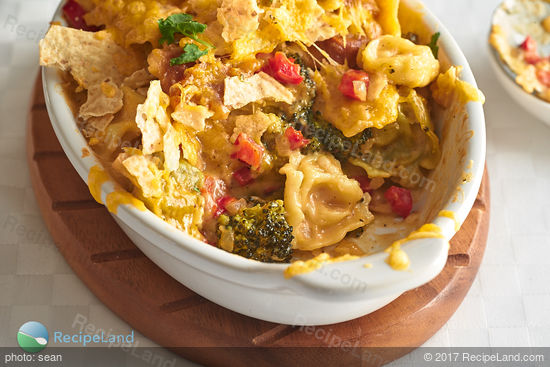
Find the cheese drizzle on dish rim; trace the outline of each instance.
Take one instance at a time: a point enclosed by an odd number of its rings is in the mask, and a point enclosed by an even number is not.
[[[99,165],[95,165],[90,170],[88,177],[88,185],[90,193],[97,202],[103,205],[104,204],[111,213],[116,214],[120,205],[129,205],[141,211],[145,211],[146,207],[142,201],[136,198],[131,194],[121,189],[117,189],[109,193],[106,197],[105,204],[102,200],[101,195],[101,188],[104,183],[112,181],[109,176]]]
[[[395,270],[407,270],[411,264],[407,254],[401,249],[401,245],[402,245],[413,240],[431,238],[444,238],[442,233],[440,227],[432,223],[428,223],[423,225],[417,230],[409,234],[406,238],[396,241],[384,251],[389,254],[386,262]]]
[[[114,214],[117,214],[118,208],[121,205],[129,205],[141,211],[146,211],[146,207],[142,201],[136,198],[131,194],[125,191],[119,190],[115,190],[107,195],[106,200],[106,206],[109,211]]]
[[[104,204],[101,197],[101,188],[104,183],[110,180],[108,174],[99,166],[95,164],[90,170],[88,177],[88,186],[91,194],[96,201],[100,204]]]
[[[447,210],[441,210],[438,215],[438,217],[444,217],[450,219],[454,222],[454,226],[456,233],[460,229],[460,225],[456,217],[454,212]]]

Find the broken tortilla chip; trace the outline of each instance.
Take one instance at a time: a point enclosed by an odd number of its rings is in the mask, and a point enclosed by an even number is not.
[[[195,132],[181,123],[176,122],[173,126],[179,132],[181,141],[179,146],[181,150],[182,157],[189,162],[192,166],[197,166],[199,162],[199,154],[201,147],[200,143],[196,136]]]
[[[214,115],[214,113],[204,106],[195,105],[187,104],[182,101],[176,108],[175,112],[172,113],[171,116],[174,120],[197,131],[204,131],[205,127],[205,121]]]
[[[116,66],[114,60],[117,55],[125,54],[125,50],[116,44],[106,32],[93,33],[56,25],[52,25],[45,37],[40,42],[40,65],[45,66],[52,66],[70,72],[79,85],[85,89],[109,79],[119,86],[123,78]]]
[[[224,105],[235,109],[240,108],[250,103],[266,99],[271,99],[280,102],[284,102],[290,104],[294,101],[295,97],[289,90],[276,80],[264,72],[260,72],[250,77],[242,79],[238,76],[226,78],[224,82],[225,86],[224,99]]]
[[[169,103],[169,97],[161,89],[160,81],[156,80],[150,83],[150,87],[147,94],[147,98],[144,103],[137,106],[136,122],[142,134],[143,153],[150,154],[163,151],[163,136],[165,132],[170,124],[170,119],[166,110]]]
[[[105,131],[108,125],[112,122],[114,118],[114,114],[108,114],[103,116],[97,117],[92,117],[87,120],[87,126],[91,127],[92,128],[96,131]]]
[[[180,151],[181,137],[178,131],[170,124],[167,130],[163,136],[164,166],[167,170],[172,171],[176,170],[179,166],[180,157],[181,153]]]
[[[142,133],[142,137],[143,153],[148,154],[164,151],[164,168],[170,171],[176,170],[180,164],[180,159],[182,155],[190,164],[195,165],[198,163],[198,154],[200,147],[197,140],[191,130],[184,125],[178,122],[172,123],[167,111],[170,102],[168,95],[162,91],[160,81],[156,80],[151,82],[146,101],[137,107],[136,122]]]
[[[148,87],[151,81],[155,79],[155,77],[149,73],[147,69],[140,69],[128,77],[124,79],[122,85],[128,87],[132,89],[137,90],[143,87]]]
[[[270,126],[276,122],[277,118],[274,114],[266,114],[262,112],[258,111],[252,115],[240,115],[236,117],[235,122],[235,127],[232,135],[230,140],[233,144],[239,135],[239,134],[243,133],[250,137],[254,140],[259,143],[261,142],[261,137]]]
[[[217,11],[217,20],[223,27],[222,37],[225,41],[230,42],[234,41],[258,29],[259,23],[259,15],[262,11],[258,6],[256,0],[223,0],[220,7]]]
[[[127,171],[128,177],[142,192],[144,197],[158,197],[162,196],[162,192],[160,176],[161,172],[152,158],[153,157],[136,154],[122,160],[122,164]]]
[[[109,79],[98,84],[92,85],[88,90],[88,95],[87,100],[80,108],[78,116],[86,120],[92,117],[101,117],[107,115],[114,115],[123,108],[123,91]]]
[[[109,114],[104,116],[98,117],[92,117],[87,120],[80,126],[80,130],[85,137],[89,139],[93,137],[97,137],[99,131],[99,135],[103,135],[103,134],[114,119],[114,115]]]

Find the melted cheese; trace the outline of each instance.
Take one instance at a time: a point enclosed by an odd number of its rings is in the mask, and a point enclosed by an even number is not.
[[[401,245],[413,240],[429,238],[444,238],[440,228],[436,224],[429,223],[422,226],[417,230],[412,232],[406,237],[393,243],[390,247],[385,250],[389,255],[386,261],[393,269],[402,271],[408,269],[410,262],[407,254],[401,249]]]
[[[92,8],[84,17],[88,25],[105,26],[107,32],[113,35],[117,43],[129,46],[132,44],[142,44],[149,42],[154,45],[157,45],[160,35],[157,20],[161,18],[165,18],[171,14],[180,13],[187,7],[175,0],[156,1],[148,0],[138,1],[100,0],[87,0],[86,4]],[[178,7],[183,5],[183,8]]]
[[[342,76],[347,69],[343,66],[336,66],[326,65],[321,72],[317,71],[313,74],[313,78],[318,87],[318,96],[315,103],[314,108],[322,114],[323,118],[329,121],[347,137],[351,137],[360,133],[365,129],[373,127],[379,129],[396,121],[398,117],[398,109],[399,95],[395,86],[386,83],[383,88],[379,93],[379,97],[372,101],[368,100],[364,102],[351,99],[344,96],[338,89],[341,82]]]
[[[485,97],[481,91],[470,84],[459,79],[458,77],[463,67],[459,67],[451,66],[446,72],[439,75],[436,80],[431,86],[432,95],[434,100],[441,105],[447,108],[450,107],[454,100],[455,94],[459,102],[465,104],[471,101],[485,103]]]
[[[94,199],[99,203],[103,204],[101,196],[101,188],[103,184],[109,180],[109,176],[101,167],[96,165],[91,168],[88,177],[88,182],[89,190]]]
[[[129,193],[125,191],[120,190],[116,190],[108,194],[106,198],[106,206],[109,211],[114,214],[117,214],[118,207],[121,205],[130,205],[136,208],[141,211],[145,211],[146,208],[143,202],[139,200]]]
[[[344,255],[339,257],[333,258],[327,253],[323,253],[309,260],[305,261],[295,261],[285,269],[284,274],[285,278],[291,278],[297,275],[309,273],[321,268],[323,266],[328,264],[346,261],[354,260],[359,258],[358,256]]]
[[[401,36],[401,27],[398,18],[399,0],[378,0],[378,5],[380,9],[380,12],[377,19],[383,30],[385,34],[396,36]]]
[[[403,271],[408,269],[410,262],[409,258],[405,251],[402,250],[399,245],[393,246],[393,245],[385,252],[389,252],[389,256],[385,261],[395,270]]]
[[[459,232],[457,231],[460,229],[460,225],[455,216],[454,212],[446,210],[443,210],[439,212],[438,216],[441,217],[445,217],[450,219],[453,220],[455,227],[455,231]]]

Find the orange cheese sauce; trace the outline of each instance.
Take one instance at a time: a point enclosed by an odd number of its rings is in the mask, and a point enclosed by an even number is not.
[[[91,168],[88,177],[88,184],[90,192],[94,199],[100,204],[104,204],[102,200],[101,193],[101,189],[102,185],[110,179],[108,175],[101,167],[96,165]]]
[[[454,212],[446,210],[443,210],[439,212],[438,216],[441,217],[445,217],[450,219],[454,222],[455,230],[456,231],[458,231],[460,229],[460,225],[455,216]]]
[[[408,269],[410,265],[410,261],[408,255],[401,249],[401,245],[413,240],[429,238],[444,238],[440,228],[436,225],[431,223],[429,224],[425,224],[417,230],[412,232],[406,237],[400,240],[396,241],[384,251],[389,254],[386,261],[393,269],[402,271]]]
[[[291,278],[297,275],[309,273],[315,271],[323,266],[328,264],[346,261],[354,260],[359,258],[358,256],[348,255],[344,255],[339,257],[333,258],[327,253],[323,253],[309,260],[305,261],[295,261],[289,266],[285,269],[284,274],[285,278]]]
[[[142,201],[136,198],[128,192],[120,190],[116,190],[108,194],[106,198],[106,206],[109,211],[114,214],[117,214],[118,207],[121,205],[130,205],[136,208],[141,211],[145,211],[146,207]]]

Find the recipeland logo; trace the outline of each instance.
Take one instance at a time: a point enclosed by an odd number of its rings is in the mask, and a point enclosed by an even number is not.
[[[53,331],[51,340],[56,346],[74,344],[80,346],[85,347],[89,344],[103,344],[109,347],[128,345],[133,345],[135,336],[133,330],[128,334],[116,334],[106,333],[102,330],[98,330],[96,334],[85,334],[81,331],[78,333],[71,334],[60,331]],[[29,321],[21,326],[17,334],[17,340],[19,345],[25,352],[32,353],[36,353],[41,351],[48,345],[49,339],[48,331],[42,323],[35,321]]]
[[[47,346],[49,338],[48,332],[45,326],[39,322],[35,321],[29,321],[22,325],[19,330],[17,334],[17,340],[19,345],[25,352],[32,353],[36,353],[41,351]]]

